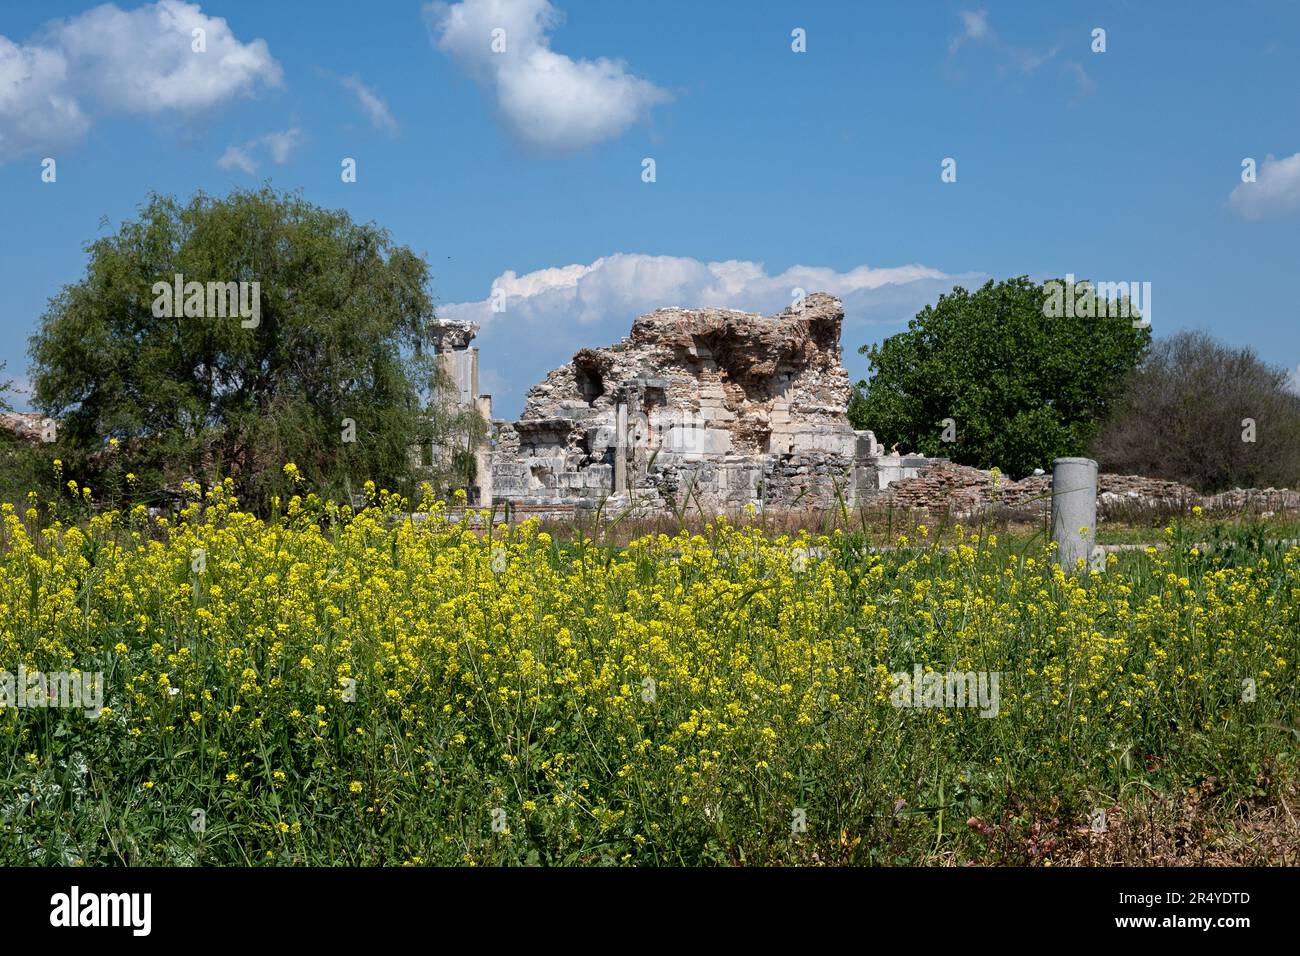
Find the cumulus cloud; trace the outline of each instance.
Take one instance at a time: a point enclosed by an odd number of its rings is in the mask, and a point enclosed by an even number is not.
[[[612,344],[627,334],[634,317],[662,306],[738,308],[770,315],[790,306],[796,290],[836,294],[845,304],[845,363],[856,378],[865,373],[865,361],[857,358],[856,347],[866,341],[872,326],[902,328],[919,309],[956,285],[983,281],[980,273],[951,274],[919,264],[885,268],[861,266],[845,271],[819,266],[796,265],[771,275],[762,263],[740,260],[705,262],[693,258],[619,253],[585,264],[576,264],[519,274],[509,270],[499,275],[483,300],[440,305],[440,318],[470,320],[481,324],[482,363],[505,388],[493,394],[499,416],[516,414],[528,387],[583,346]],[[494,313],[492,290],[497,291],[505,311]]]
[[[89,128],[89,120],[73,96],[68,92],[67,59],[60,50],[41,46],[20,46],[0,35],[0,160],[45,147],[56,147],[80,139]]]
[[[844,273],[825,267],[795,265],[776,275],[769,275],[762,263],[740,260],[705,262],[693,258],[622,253],[600,258],[590,265],[577,264],[539,270],[521,275],[507,270],[492,283],[492,290],[504,298],[505,312],[493,312],[491,295],[481,301],[443,306],[443,314],[456,318],[468,318],[486,325],[494,321],[529,322],[558,320],[588,324],[616,316],[628,318],[661,306],[742,308],[753,311],[774,312],[788,307],[796,289],[832,293],[849,304],[889,286],[905,285],[923,280],[945,280],[951,277],[938,270],[917,264],[883,269],[860,266]]]
[[[549,33],[560,23],[561,13],[547,0],[463,0],[457,3],[433,2],[425,7],[426,20],[435,46],[452,57],[486,91],[503,126],[519,140],[537,149],[553,152],[571,151],[614,137],[648,114],[651,107],[669,100],[670,95],[649,81],[631,74],[623,62],[604,58],[575,60],[551,50]]]
[[[276,165],[285,165],[291,157],[292,153],[302,142],[302,132],[298,127],[294,127],[284,131],[268,133],[238,145],[230,145],[216,162],[217,166],[228,171],[239,170],[251,175],[259,169],[259,164],[254,153],[265,152]]]
[[[261,39],[245,44],[236,39],[225,19],[204,15],[199,5],[175,0],[163,0],[128,12],[107,3],[51,28],[50,39],[64,51],[84,81],[84,92],[108,107],[128,112],[155,113],[167,110],[198,111],[250,90],[260,81],[278,85],[282,72]],[[203,53],[193,50],[195,28],[205,31]]]
[[[1300,213],[1300,152],[1279,160],[1269,154],[1259,166],[1255,183],[1240,182],[1232,192],[1229,199],[1229,205],[1240,218],[1249,221],[1277,218]]]
[[[237,96],[251,94],[260,86],[278,86],[283,74],[264,41],[239,42],[224,19],[205,15],[198,4],[174,0],[160,0],[128,12],[108,3],[71,18],[50,23],[25,45],[0,36],[0,161],[27,152],[74,143],[86,134],[95,115],[115,112],[152,116],[168,113],[192,115],[217,106]],[[202,30],[203,52],[196,51],[195,30]]]
[[[345,77],[340,81],[343,86],[353,92],[357,98],[359,104],[373,127],[379,131],[394,135],[398,132],[398,125],[388,106],[380,96],[355,77]]]

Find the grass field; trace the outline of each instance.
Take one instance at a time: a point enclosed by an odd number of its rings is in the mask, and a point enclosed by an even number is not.
[[[1176,523],[1140,537],[1161,545],[1111,554],[1106,571],[1065,576],[1036,531],[918,525],[867,532],[789,533],[724,520],[614,543],[595,534],[560,539],[532,523],[484,532],[444,520],[441,504],[406,502],[368,488],[371,506],[356,514],[305,493],[266,521],[242,512],[227,486],[207,491],[170,521],[134,511],[61,518],[46,507],[5,506],[0,533],[0,669],[103,673],[103,713],[19,703],[0,711],[0,864],[166,865],[529,864],[1047,864],[1125,862],[1300,863],[1296,821],[1300,551],[1280,543],[1289,526]],[[997,675],[995,706],[903,706],[897,677],[929,673]]]

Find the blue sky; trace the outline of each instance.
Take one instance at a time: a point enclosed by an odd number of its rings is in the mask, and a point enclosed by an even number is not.
[[[794,285],[845,298],[844,359],[855,379],[866,370],[856,346],[884,338],[950,286],[1021,274],[1151,282],[1154,332],[1197,327],[1293,369],[1300,360],[1300,321],[1292,281],[1300,267],[1300,3],[1052,2],[817,3],[542,0],[319,2],[0,3],[0,284],[0,357],[21,384],[28,340],[49,297],[84,271],[83,244],[132,214],[149,191],[221,193],[266,182],[387,227],[397,241],[428,257],[441,314],[486,320],[479,341],[484,384],[501,416],[516,415],[527,387],[581,346],[610,344],[625,335],[635,315],[661,305],[724,305],[772,313],[789,303]],[[194,24],[206,30],[206,59],[189,49]],[[342,158],[357,159],[357,182],[341,182]],[[1242,183],[1242,159],[1256,160],[1257,183]],[[491,52],[493,23],[505,30],[505,52]],[[494,284],[506,295],[502,314],[487,307]],[[956,182],[941,182],[941,161],[956,159]],[[41,181],[43,158],[56,159],[57,181]],[[806,53],[792,51],[793,29],[806,30]],[[642,182],[643,159],[655,159],[655,182]],[[1106,52],[1092,52],[1096,27],[1105,29]]]

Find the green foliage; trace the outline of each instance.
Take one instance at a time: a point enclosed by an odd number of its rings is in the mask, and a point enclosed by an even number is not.
[[[883,444],[984,468],[995,466],[1014,476],[1023,476],[1037,467],[1049,468],[1054,457],[1082,454],[1104,418],[1120,381],[1140,360],[1151,338],[1148,330],[1134,327],[1132,318],[1047,317],[1044,313],[1045,289],[1024,276],[999,282],[991,281],[973,293],[959,287],[919,313],[905,331],[859,350],[870,357],[871,380],[860,382],[848,412],[855,428],[872,430]],[[955,421],[956,441],[943,441],[945,418]]]
[[[0,412],[11,410],[12,407],[7,400],[7,395],[13,391],[13,381],[0,378]],[[6,367],[6,363],[0,361],[0,373],[2,373]]]
[[[54,474],[51,465],[52,456],[46,446],[29,442],[16,437],[6,429],[0,429],[0,502],[18,503],[25,500],[29,493],[42,491],[50,495],[56,495]]]
[[[55,453],[68,473],[110,498],[125,490],[127,473],[135,473],[135,500],[169,498],[187,477],[211,483],[229,474],[254,504],[288,490],[281,466],[291,460],[316,487],[341,497],[355,493],[367,477],[399,490],[412,487],[413,445],[439,440],[438,430],[452,423],[432,407],[433,364],[419,345],[433,314],[426,263],[377,227],[265,187],[218,198],[197,194],[186,204],[155,194],[115,233],[89,243],[86,274],[54,296],[30,345],[35,404],[61,420]],[[171,281],[177,273],[187,282],[260,282],[260,316],[254,328],[238,317],[156,317],[154,284]],[[355,442],[344,439],[345,419],[355,423]]]

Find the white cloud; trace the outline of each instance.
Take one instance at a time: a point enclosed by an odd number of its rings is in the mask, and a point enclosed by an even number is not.
[[[1253,183],[1239,183],[1232,192],[1229,199],[1230,206],[1240,218],[1250,221],[1281,217],[1300,213],[1300,152],[1279,160],[1268,154],[1257,170],[1257,181]]]
[[[85,78],[84,92],[112,108],[128,112],[155,113],[167,110],[194,111],[205,109],[253,89],[260,81],[276,86],[281,80],[281,71],[261,39],[244,44],[237,40],[224,19],[203,14],[199,5],[175,0],[160,0],[129,12],[107,3],[51,28],[50,36]],[[205,30],[206,51],[197,53],[192,49],[194,29]]]
[[[160,0],[128,12],[112,4],[101,5],[74,17],[49,23],[34,41],[20,45],[0,35],[0,161],[22,153],[74,143],[87,133],[94,115],[115,112],[153,116],[165,113],[195,114],[256,90],[258,86],[281,85],[283,72],[261,39],[241,44],[224,19],[203,14],[199,5],[178,0]],[[193,30],[204,30],[205,52],[195,52]]]
[[[979,40],[989,36],[988,13],[984,10],[977,11],[961,11],[960,16],[963,23],[963,32],[952,38],[950,42],[950,52],[955,52],[966,40]]]
[[[1031,50],[1011,48],[1010,53],[1017,68],[1026,73],[1031,73],[1048,60],[1052,58],[1059,52],[1059,48],[1055,47],[1044,53],[1040,54]]]
[[[245,147],[230,145],[217,161],[217,167],[228,170],[241,170],[251,175],[256,172],[258,165]]]
[[[885,268],[861,266],[845,271],[819,266],[796,265],[771,275],[762,263],[740,260],[705,262],[693,258],[619,253],[588,264],[576,264],[524,273],[504,272],[491,284],[504,295],[505,312],[493,313],[491,291],[480,301],[443,304],[436,310],[440,318],[477,321],[481,326],[481,363],[507,385],[494,391],[498,414],[514,415],[525,391],[550,369],[567,361],[578,347],[613,344],[627,334],[636,316],[664,306],[736,308],[770,315],[790,306],[794,289],[830,293],[844,300],[846,315],[845,361],[855,378],[865,373],[865,361],[856,358],[856,347],[867,340],[864,330],[872,326],[903,326],[919,309],[956,284],[972,284],[983,277],[972,273],[953,275],[919,264]]]
[[[41,46],[20,46],[0,35],[0,160],[37,149],[56,147],[80,139],[89,128],[89,121],[74,98],[67,92],[67,59],[59,50]]]
[[[267,146],[271,154],[272,160],[278,165],[283,165],[287,163],[293,150],[301,143],[302,137],[301,130],[295,127],[285,131],[269,133],[260,138],[260,142]]]
[[[604,58],[574,60],[550,49],[550,34],[562,17],[549,0],[463,0],[459,3],[433,2],[424,8],[431,35],[438,49],[450,55],[492,96],[497,114],[507,130],[523,142],[541,150],[559,152],[575,150],[614,137],[648,114],[650,108],[671,98],[668,92],[628,72],[625,63]],[[504,52],[493,52],[494,31],[498,29],[498,42],[504,41]]]
[[[344,87],[350,90],[355,94],[362,109],[374,128],[391,135],[398,133],[398,125],[387,105],[381,97],[355,77],[345,77],[340,81]]]
[[[988,45],[1002,56],[1008,64],[1023,73],[1031,73],[1044,63],[1057,55],[1060,47],[1055,47],[1044,53],[1038,53],[1030,49],[1018,47],[1003,40],[990,25],[988,12],[982,9],[977,11],[961,11],[962,31],[951,38],[949,44],[949,54],[954,55],[965,43],[972,42]]]
[[[254,157],[254,152],[263,146],[273,162],[278,165],[285,165],[291,157],[292,152],[302,143],[302,134],[300,128],[294,127],[284,131],[268,133],[238,145],[230,145],[216,162],[217,166],[226,170],[240,170],[251,175],[257,172],[260,164]]]
[[[621,321],[663,306],[738,308],[766,313],[779,311],[789,305],[796,287],[809,292],[828,292],[844,300],[847,314],[856,306],[878,298],[882,291],[928,280],[951,280],[958,277],[918,264],[886,268],[859,266],[843,273],[827,267],[796,265],[770,276],[762,263],[740,260],[705,262],[693,258],[620,253],[598,259],[590,265],[577,264],[539,270],[521,275],[509,270],[493,281],[489,295],[480,301],[448,304],[438,310],[446,318],[469,319],[486,326],[494,322],[572,322],[587,324],[614,317]],[[499,314],[492,311],[492,290],[504,295],[505,311]]]

